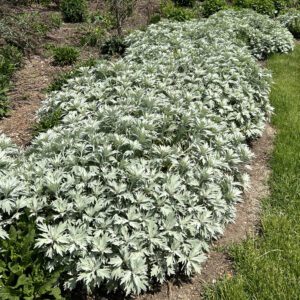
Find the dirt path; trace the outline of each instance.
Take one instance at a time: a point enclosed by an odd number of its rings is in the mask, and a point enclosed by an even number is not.
[[[236,222],[227,226],[224,235],[213,245],[206,263],[204,266],[201,274],[194,277],[188,282],[183,282],[174,284],[171,282],[162,286],[160,290],[152,294],[148,294],[134,298],[136,300],[200,300],[203,293],[203,287],[207,284],[215,282],[220,277],[233,275],[233,270],[232,265],[225,253],[215,250],[221,247],[227,247],[234,243],[238,243],[245,239],[248,235],[256,232],[260,217],[260,201],[268,195],[269,191],[267,182],[270,172],[268,166],[268,162],[272,149],[273,142],[275,134],[274,129],[269,125],[267,125],[262,137],[253,143],[252,147],[255,157],[252,161],[250,174],[251,184],[244,197],[244,201],[237,205],[237,211]]]
[[[72,67],[68,66],[64,67],[54,66],[51,58],[46,56],[42,45],[39,51],[40,55],[34,55],[25,59],[22,68],[13,75],[12,87],[8,94],[12,108],[9,115],[0,121],[0,133],[3,133],[10,137],[17,145],[24,147],[29,143],[32,138],[32,127],[36,119],[36,113],[46,95],[46,89],[55,77],[60,73],[70,70]],[[51,43],[57,45],[67,44],[74,45],[78,42],[79,28],[72,24],[64,24],[60,28],[49,33],[47,38],[44,43]],[[91,58],[96,58],[100,55],[98,49],[80,49],[81,53],[79,61],[82,62]]]
[[[44,91],[50,83],[52,78],[56,72],[55,68],[51,66],[50,59],[44,59],[39,56],[33,56],[29,59],[26,59],[22,68],[14,74],[13,85],[13,89],[8,94],[10,100],[12,105],[12,110],[9,116],[0,121],[0,132],[9,136],[17,145],[24,146],[29,142],[32,136],[31,130],[30,130],[35,120],[36,112],[40,106],[41,101],[43,100],[45,95]]]

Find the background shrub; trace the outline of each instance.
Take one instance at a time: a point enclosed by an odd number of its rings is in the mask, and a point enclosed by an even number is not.
[[[202,12],[205,17],[208,17],[213,14],[225,8],[227,4],[225,0],[205,0],[203,3]]]
[[[104,42],[101,46],[100,50],[101,54],[110,56],[117,55],[123,56],[126,50],[127,46],[125,42],[124,38],[117,36],[112,36]]]
[[[175,5],[186,7],[194,7],[194,6],[196,2],[196,0],[174,0],[172,1],[176,4]]]
[[[162,4],[161,7],[161,11],[162,17],[173,20],[183,22],[192,19],[196,17],[196,12],[195,10],[183,7],[181,7],[174,5],[174,3],[170,1],[166,1],[168,2]]]
[[[9,86],[10,80],[15,70],[20,66],[22,59],[22,53],[15,47],[10,45],[6,45],[0,48],[0,118],[6,115],[9,110],[9,102],[6,95]]]
[[[56,65],[64,66],[67,65],[71,65],[75,63],[77,61],[80,54],[79,50],[73,47],[69,46],[63,46],[61,47],[57,47],[54,49],[53,50],[53,63]]]
[[[60,5],[61,11],[65,22],[69,22],[73,23],[82,22],[86,20],[87,16],[87,1],[85,0],[61,0]]]
[[[52,26],[50,27],[56,28],[60,28],[62,24],[62,18],[61,13],[52,13],[50,16],[50,21]]]
[[[85,26],[85,27],[83,31],[83,35],[80,41],[81,45],[84,46],[86,45],[91,47],[100,46],[103,41],[106,38],[107,32],[103,27],[97,26],[94,24],[90,24],[92,25]]]
[[[296,38],[300,38],[300,11],[295,9],[290,9],[292,10],[288,10],[285,14],[280,15],[277,19],[280,23],[284,25],[293,35]]]
[[[259,13],[264,14],[271,16],[274,16],[276,11],[275,5],[273,0],[251,0],[250,4],[251,6],[250,8],[254,10]]]
[[[236,6],[244,8],[249,8],[259,13],[264,14],[271,16],[277,15],[282,11],[288,7],[289,3],[287,0],[235,0],[234,3]]]

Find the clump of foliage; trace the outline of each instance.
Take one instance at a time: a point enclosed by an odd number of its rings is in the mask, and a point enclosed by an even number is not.
[[[40,117],[40,118],[33,128],[34,135],[37,135],[41,133],[41,132],[45,132],[49,129],[60,124],[61,123],[62,115],[61,110],[59,109],[52,111]]]
[[[62,123],[33,139],[32,146],[14,159],[13,145],[4,137],[0,137],[1,172],[0,189],[0,208],[3,220],[0,224],[0,236],[7,234],[7,222],[13,222],[16,213],[23,214],[25,206],[35,220],[38,235],[36,246],[49,260],[48,268],[56,270],[63,266],[68,274],[64,287],[72,290],[78,281],[92,291],[100,286],[108,291],[122,290],[127,294],[138,294],[150,288],[153,283],[163,283],[167,277],[180,272],[189,276],[200,271],[211,241],[221,235],[225,225],[234,220],[235,204],[239,201],[247,182],[247,166],[252,156],[246,141],[260,135],[272,111],[268,98],[271,78],[269,72],[261,68],[251,54],[260,57],[265,53],[286,52],[292,49],[292,35],[277,22],[250,12],[226,12],[216,14],[209,20],[195,20],[183,23],[166,21],[149,27],[146,31],[138,31],[127,37],[126,42],[129,46],[125,57],[115,62],[102,61],[93,68],[83,68],[80,77],[69,80],[62,90],[50,94],[39,113],[40,117],[60,108]],[[249,38],[240,38],[242,27],[246,27],[245,35]],[[260,24],[251,32],[254,20]],[[258,47],[251,44],[253,40],[259,41]]]
[[[105,0],[108,5],[111,15],[114,16],[116,23],[117,32],[119,36],[121,36],[123,31],[123,26],[126,19],[132,15],[135,6],[137,2],[137,0]]]
[[[116,27],[116,21],[114,17],[111,13],[108,12],[100,14],[96,12],[97,13],[91,13],[88,18],[88,22],[91,24],[95,24],[99,26],[101,26],[106,29],[111,29]]]
[[[300,11],[293,9],[294,10],[290,10],[284,14],[279,16],[277,19],[280,23],[284,25],[293,35],[296,38],[300,38]]]
[[[226,1],[227,0],[206,0],[203,2],[202,9],[202,14],[206,17],[208,17],[213,14],[225,8],[227,4]]]
[[[296,4],[291,3],[291,1],[285,0],[235,0],[234,3],[237,7],[248,8],[252,9],[259,13],[264,14],[271,16],[277,15],[288,7],[295,5]]]
[[[156,24],[161,21],[161,15],[159,13],[155,13],[157,14],[152,15],[149,20],[149,24]]]
[[[60,66],[71,65],[75,63],[77,61],[80,54],[79,50],[73,47],[69,46],[60,46],[62,47],[57,47],[53,49],[53,63]]]
[[[173,0],[174,3],[179,6],[188,7],[194,7],[194,6],[196,2],[196,0]]]
[[[87,1],[85,0],[61,0],[60,3],[60,8],[65,22],[76,23],[85,21],[87,17]]]
[[[62,299],[61,291],[58,285],[58,281],[61,271],[56,271],[52,273],[46,270],[45,261],[45,257],[35,248],[36,232],[36,227],[33,221],[24,214],[23,214],[16,224],[9,225],[9,229],[5,239],[0,239],[0,298],[4,300],[19,299],[54,299],[58,300]]]
[[[102,43],[100,50],[101,54],[105,55],[112,56],[116,55],[123,56],[126,50],[127,46],[125,42],[124,38],[117,36],[113,36],[111,37]]]
[[[208,19],[208,24],[213,27],[216,26],[216,27],[226,31],[237,38],[249,47],[254,56],[259,59],[263,59],[272,53],[281,52],[285,53],[293,49],[294,44],[292,35],[279,23],[263,15],[254,12],[250,10],[244,10],[236,11],[229,10],[225,11],[222,11],[213,16]],[[222,34],[221,30],[219,34]]]
[[[9,102],[6,93],[9,87],[11,77],[16,69],[20,66],[22,59],[22,54],[15,46],[6,45],[0,48],[0,119],[7,114],[9,110]]]
[[[76,77],[80,77],[82,74],[82,68],[89,68],[95,66],[97,62],[93,59],[91,59],[75,67],[75,69],[68,72],[64,72],[58,75],[49,86],[47,90],[49,92],[55,91],[59,91],[67,84],[69,80]]]
[[[163,18],[165,18],[177,21],[182,22],[192,19],[196,17],[196,11],[192,9],[189,8],[176,6],[172,1],[167,1],[161,4],[161,14]]]
[[[95,24],[90,24],[92,25],[89,25],[84,28],[83,35],[80,42],[82,46],[86,46],[85,45],[93,47],[100,46],[105,38],[106,38],[107,32],[105,29],[99,26],[95,26]]]
[[[62,24],[62,17],[60,13],[52,13],[50,16],[50,21],[52,26],[50,27],[56,28],[60,28]]]

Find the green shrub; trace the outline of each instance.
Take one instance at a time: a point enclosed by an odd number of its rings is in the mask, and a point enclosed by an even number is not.
[[[300,38],[300,11],[295,9],[289,9],[285,14],[281,15],[276,19],[282,24],[292,33],[295,38]]]
[[[259,13],[264,14],[271,16],[273,16],[286,7],[286,1],[284,0],[236,0],[234,3],[236,6],[244,8],[249,8]]]
[[[300,37],[300,18],[299,18],[292,20],[288,27],[289,31],[292,33],[295,38],[299,39]]]
[[[0,78],[4,77],[10,78],[17,67],[19,67],[21,63],[23,55],[22,54],[16,47],[10,45],[6,45],[1,48],[0,49]]]
[[[100,50],[101,54],[110,56],[117,55],[123,56],[125,52],[127,47],[125,42],[124,39],[124,38],[117,36],[112,36],[112,37],[105,41],[101,46]]]
[[[16,47],[8,45],[4,45],[0,50],[0,118],[4,116],[8,113],[9,109],[9,102],[6,94],[8,90],[11,77],[16,69],[20,66],[22,59],[22,54]]]
[[[81,71],[81,67],[88,67],[88,68],[92,67],[96,65],[97,61],[93,59],[91,59],[77,66],[75,69],[68,72],[64,72],[58,75],[49,86],[47,90],[48,92],[57,91],[61,90],[63,87],[68,81],[70,79],[81,76],[82,72]]]
[[[99,46],[100,46],[102,42],[105,38],[107,34],[106,30],[101,27],[91,24],[91,25],[86,26],[84,29],[83,35],[80,42],[82,46],[83,46],[87,45],[92,47]]]
[[[149,23],[152,24],[156,24],[161,21],[161,15],[159,14],[154,14],[154,15],[150,17]]]
[[[73,23],[82,22],[86,20],[87,14],[87,1],[85,0],[62,0],[60,4],[61,11],[65,22],[69,22]]]
[[[194,7],[194,6],[196,2],[196,0],[173,0],[174,3],[179,6],[188,7]]]
[[[71,65],[75,63],[77,61],[80,54],[79,50],[73,47],[69,46],[63,46],[61,47],[57,47],[54,49],[53,50],[54,55],[53,56],[53,63],[56,65],[64,66],[67,65]]]
[[[8,98],[7,96],[8,88],[6,87],[1,87],[0,85],[0,119],[5,116],[6,116],[9,111],[9,107],[10,103]]]
[[[194,10],[187,8],[175,6],[173,2],[169,1],[161,5],[161,11],[162,17],[173,20],[183,22],[192,19],[196,17],[196,13]]]
[[[45,257],[35,248],[36,230],[34,222],[23,215],[19,221],[14,225],[10,226],[7,239],[0,239],[0,297],[2,300],[23,299],[63,299],[61,295],[61,291],[58,285],[58,280],[61,272],[57,271],[50,273],[45,268]]]
[[[203,2],[202,13],[205,17],[208,17],[213,14],[225,8],[227,3],[226,4],[226,0],[206,0]]]
[[[35,136],[41,133],[41,132],[45,132],[49,129],[60,124],[62,116],[62,113],[60,109],[56,109],[43,115],[39,120],[33,127],[33,133]]]
[[[106,29],[109,29],[116,28],[116,25],[117,26],[115,17],[110,13],[105,13],[101,14],[97,13],[91,13],[88,18],[88,22],[91,24],[98,25],[96,26],[101,26]]]
[[[50,21],[53,28],[60,28],[62,24],[62,17],[60,13],[52,13],[50,16]]]
[[[252,0],[250,9],[251,8],[257,12],[263,14],[269,15],[270,16],[274,16],[276,11],[275,5],[273,0]]]

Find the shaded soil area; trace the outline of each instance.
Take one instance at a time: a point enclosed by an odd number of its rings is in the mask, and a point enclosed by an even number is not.
[[[50,59],[44,58],[40,56],[33,56],[30,58],[25,60],[23,68],[16,72],[14,76],[14,82],[13,87],[8,94],[8,96],[11,102],[12,109],[9,115],[0,121],[0,133],[4,133],[11,138],[14,142],[20,146],[25,146],[32,139],[32,131],[31,129],[35,121],[36,116],[36,112],[39,108],[41,103],[45,96],[45,90],[49,85],[51,81],[58,72],[57,68],[51,65]]]

